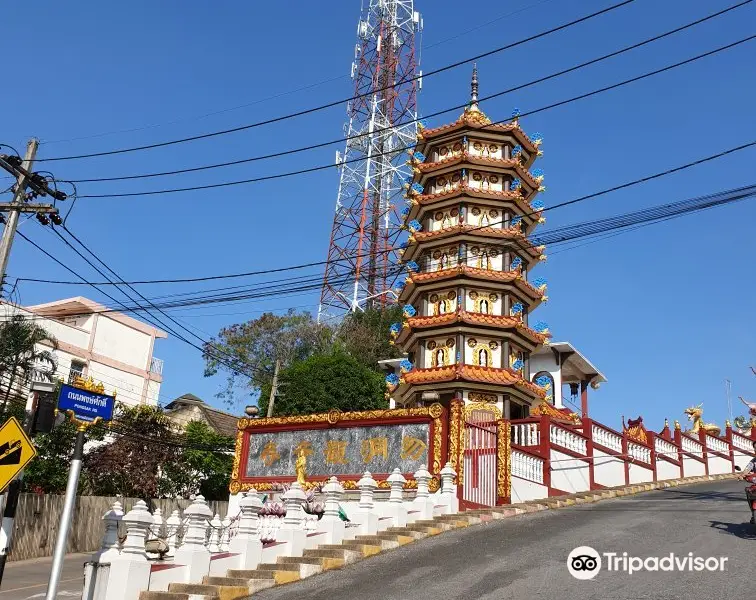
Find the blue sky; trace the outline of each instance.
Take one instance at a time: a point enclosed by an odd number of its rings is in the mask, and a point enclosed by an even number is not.
[[[159,141],[240,125],[342,98],[350,93],[349,71],[359,10],[359,2],[134,2],[123,3],[39,1],[32,12],[18,3],[5,6],[0,49],[33,75],[14,86],[8,72],[0,112],[0,140],[23,151],[28,135],[41,138],[40,157],[85,153]],[[733,394],[756,396],[756,382],[747,367],[756,363],[753,310],[756,206],[750,200],[557,253],[537,270],[549,280],[550,301],[536,315],[549,323],[555,340],[569,340],[601,369],[610,381],[593,395],[592,417],[616,426],[620,415],[643,415],[648,425],[659,429],[664,417],[679,418],[689,404],[704,402],[704,419],[722,422],[727,416],[724,379],[732,380]],[[756,139],[755,41],[637,84],[523,119],[523,128],[543,133],[547,206],[693,160]],[[126,279],[174,278],[272,268],[325,259],[338,180],[336,169],[283,180],[229,188],[141,198],[78,200],[69,227]],[[735,3],[718,0],[639,0],[608,15],[478,62],[483,96],[653,36]],[[428,71],[554,26],[610,4],[607,0],[535,0],[459,2],[416,0],[424,19],[422,69]],[[205,141],[117,156],[45,164],[62,180],[173,169],[250,156],[337,138],[345,120],[344,106],[313,115]],[[714,21],[588,69],[482,104],[492,119],[505,119],[517,105],[523,112],[675,62],[753,34],[756,7],[749,5]],[[756,150],[751,149],[670,177],[549,213],[545,229],[753,183]],[[330,163],[340,145],[288,157],[211,171],[142,181],[80,185],[81,194],[112,193],[218,182]],[[166,360],[161,401],[190,391],[213,403],[220,381],[203,378],[200,353],[177,339],[160,341],[154,354]],[[315,311],[319,293],[263,301],[171,312],[206,338],[224,325],[293,306]],[[419,103],[422,114],[467,101],[470,68],[466,66],[425,79]],[[9,276],[71,279],[69,275],[19,238],[10,263]],[[105,300],[99,293],[81,286],[54,286],[26,283],[20,288],[22,302],[31,304],[76,295]],[[19,230],[89,278],[100,278],[49,233],[30,220]],[[142,285],[144,295],[156,296],[197,290],[198,285]],[[283,93],[328,80],[301,92]],[[431,120],[435,126],[456,116]]]

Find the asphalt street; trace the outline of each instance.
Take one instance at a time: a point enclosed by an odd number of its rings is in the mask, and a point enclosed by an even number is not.
[[[29,560],[7,562],[0,591],[0,600],[44,600],[51,569],[51,558],[46,558]],[[81,598],[83,583],[83,563],[91,558],[91,554],[73,554],[66,556],[61,576],[61,580],[56,598],[63,600],[70,600],[74,598]]]
[[[644,493],[636,496],[520,516],[442,534],[339,569],[254,595],[261,600],[375,600],[504,599],[615,600],[744,599],[756,597],[756,531],[747,522],[750,515],[744,499],[743,482],[720,481]],[[631,573],[606,569],[607,557],[602,557],[602,568],[592,580],[576,580],[567,569],[567,557],[574,548],[588,545],[600,553],[628,553],[628,557],[665,557],[671,553],[683,560],[691,553],[696,557],[727,557],[723,571],[641,572]]]

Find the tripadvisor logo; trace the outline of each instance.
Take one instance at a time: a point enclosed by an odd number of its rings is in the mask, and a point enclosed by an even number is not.
[[[593,548],[586,546],[580,546],[571,551],[567,559],[567,567],[571,575],[577,579],[584,580],[593,579],[603,567],[606,571],[623,572],[631,575],[637,572],[654,572],[658,571],[679,572],[725,571],[728,557],[710,557],[694,556],[693,552],[680,556],[673,553],[663,556],[638,557],[632,556],[627,553],[605,552],[601,554]]]

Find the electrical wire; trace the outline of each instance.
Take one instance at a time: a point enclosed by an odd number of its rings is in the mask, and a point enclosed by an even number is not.
[[[101,177],[71,180],[76,183],[111,182],[168,176],[214,169],[260,161],[290,155],[343,143],[347,141],[378,134],[393,128],[391,127],[378,127],[373,130],[306,146],[252,157],[200,166],[167,171],[120,176]],[[744,1],[711,14],[676,28],[612,52],[496,93],[479,98],[480,103],[551,80],[596,64],[655,42],[721,16],[740,7],[750,4],[753,0]],[[410,119],[396,125],[402,126],[443,115],[465,108],[469,104],[465,103],[426,115],[422,118]]]
[[[52,161],[73,160],[133,152],[162,147],[224,135],[240,131],[247,130],[317,112],[397,87],[403,84],[427,78],[482,59],[566,29],[621,8],[634,2],[636,0],[623,0],[618,3],[594,12],[558,26],[465,59],[451,63],[419,75],[413,75],[397,82],[378,89],[344,98],[324,104],[234,128],[157,143],[113,150],[102,152],[68,156],[37,159],[39,161]]]
[[[575,240],[588,238],[621,229],[641,227],[686,214],[733,203],[756,196],[756,183],[736,189],[719,192],[677,202],[660,205],[611,217],[569,225],[546,232],[538,238],[538,243],[548,244],[553,247],[568,243]],[[158,304],[164,309],[180,306],[214,303],[218,301],[228,301],[240,298],[247,298],[262,295],[269,298],[270,292],[255,291],[254,293],[237,296],[208,297],[188,299],[177,302],[170,301]],[[319,288],[319,280],[308,288],[313,289]],[[97,312],[120,312],[117,308]],[[301,285],[294,289],[300,291],[307,286]],[[131,310],[142,310],[142,305],[138,305]]]
[[[617,191],[628,188],[673,174],[747,149],[756,146],[756,140],[754,140],[702,158],[639,178],[589,194],[578,197],[546,208],[541,211],[535,211],[525,216],[536,216],[541,214],[596,198]],[[141,280],[125,282],[131,285],[144,284],[189,283],[237,278],[295,270],[328,264],[327,260],[279,268],[230,274],[215,275],[191,278]],[[15,278],[19,281],[52,284],[81,285],[92,285],[78,281],[72,281],[31,278]],[[92,284],[95,285],[116,285],[112,282],[99,281]],[[491,225],[503,223],[500,221]]]
[[[247,179],[201,185],[136,192],[128,192],[104,194],[86,194],[77,196],[81,198],[114,198],[147,196],[183,192],[222,188],[285,178],[306,174],[333,168],[333,164],[329,164]],[[653,71],[607,86],[535,109],[522,114],[518,118],[536,114],[562,106],[615,89],[671,70],[733,48],[756,39],[756,35],[752,35],[729,44]],[[512,118],[494,122],[478,129],[483,129],[496,125],[504,124],[513,120]],[[374,157],[393,154],[408,147],[373,154]],[[364,161],[364,157],[342,161],[342,164]]]

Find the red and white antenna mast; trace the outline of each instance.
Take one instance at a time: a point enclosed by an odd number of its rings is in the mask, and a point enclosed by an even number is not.
[[[398,275],[395,248],[401,229],[400,202],[403,196],[402,186],[411,169],[406,163],[406,148],[416,143],[417,95],[420,85],[415,39],[422,31],[422,18],[414,9],[414,0],[366,0],[358,26],[352,75],[354,82],[354,96],[347,106],[348,121],[345,126],[347,141],[344,153],[337,152],[336,162],[340,172],[338,195],[317,319],[379,305],[393,301],[392,288]]]

